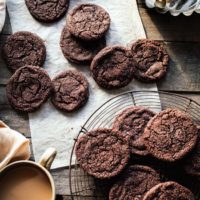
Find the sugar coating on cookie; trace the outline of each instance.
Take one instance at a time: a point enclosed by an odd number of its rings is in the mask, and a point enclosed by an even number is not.
[[[69,29],[70,32],[75,36],[84,40],[95,40],[100,38],[105,35],[105,34],[108,30],[110,25],[110,17],[107,11],[103,8],[97,5],[87,3],[89,4],[80,4],[69,13],[67,19],[67,25]]]
[[[36,19],[41,22],[50,23],[50,22],[54,22],[61,18],[66,12],[69,6],[69,0],[25,0],[27,7],[31,15]]]
[[[6,85],[7,96],[10,103],[13,108],[19,111],[26,112],[32,112],[38,109],[48,98],[50,94],[52,89],[52,85],[51,80],[49,76],[45,70],[39,67],[35,66],[25,66],[18,69],[9,80],[7,86]]]
[[[161,182],[160,179],[160,175],[153,169],[147,166],[139,165],[132,165],[127,168],[123,173],[119,180],[113,185],[109,193],[109,200],[117,200],[122,199],[126,200],[131,199],[143,200],[144,194],[148,191],[153,187]]]
[[[89,174],[97,178],[102,179],[106,179],[111,178],[117,175],[124,169],[128,162],[130,153],[127,138],[120,132],[109,129],[99,129],[93,130],[84,134],[79,138],[77,142],[75,151],[78,162],[83,169]]]
[[[141,106],[132,106],[122,111],[116,118],[113,125],[113,129],[116,130],[121,131],[125,134],[130,134],[131,137],[129,143],[130,141],[130,148],[132,153],[135,154],[143,156],[148,155],[148,152],[144,144],[143,138],[144,130],[148,122],[155,114],[155,113],[148,109]]]
[[[19,68],[25,66],[25,65],[42,66],[45,60],[46,56],[46,49],[43,41],[40,37],[33,33],[24,31],[20,31],[15,33],[8,37],[3,48],[3,56],[6,62],[8,68],[13,72]]]
[[[143,200],[180,200],[195,200],[194,196],[190,190],[179,184],[175,182],[163,182],[165,183],[161,183],[155,186],[148,191],[144,197]]]
[[[123,87],[127,85],[132,81],[133,77],[133,71],[134,71],[133,67],[135,64],[135,62],[130,51],[127,49],[121,46],[110,46],[101,50],[94,58],[92,62],[90,67],[94,80],[96,81],[98,85],[106,89],[115,89]]]
[[[65,56],[65,58],[71,62],[79,64],[86,64],[90,63],[96,54],[102,49],[106,46],[106,41],[105,37],[102,38],[95,41],[90,42],[88,41],[84,41],[80,39],[77,38],[70,33],[67,26],[65,26],[62,32],[60,43],[61,48],[64,56]]]
[[[168,54],[161,43],[156,41],[145,39],[141,39],[132,44],[131,49],[133,56],[137,63],[137,65],[134,65],[134,77],[139,80],[145,82],[154,82],[160,79],[167,73],[167,69],[169,64],[169,56]]]
[[[157,158],[161,160],[172,162],[180,159],[187,155],[195,146],[197,141],[197,128],[190,117],[183,112],[176,109],[170,109],[170,108],[160,112],[160,113],[154,116],[148,123],[145,129],[144,134],[144,139],[145,145],[150,154]]]
[[[71,112],[76,110],[85,105],[88,99],[89,95],[89,85],[87,80],[83,75],[83,74],[75,70],[67,70],[57,75],[52,81],[53,86],[53,90],[51,99],[56,108],[66,112]]]

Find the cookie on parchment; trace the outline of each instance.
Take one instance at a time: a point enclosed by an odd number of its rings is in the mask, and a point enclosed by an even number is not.
[[[71,34],[72,34],[78,38],[85,40],[96,40],[100,38],[105,35],[105,34],[108,30],[110,25],[110,17],[107,11],[103,8],[97,5],[88,3],[86,4],[81,4],[79,5],[70,12],[67,18],[67,25]]]
[[[78,162],[83,169],[89,174],[97,178],[102,179],[108,179],[113,177],[117,175],[124,169],[128,162],[130,154],[128,142],[126,137],[122,133],[109,129],[101,128],[103,129],[99,129],[93,130],[84,134],[79,138],[77,142],[75,151]]]
[[[91,64],[90,68],[94,79],[97,83],[100,86],[106,89],[115,89],[123,87],[129,84],[133,78],[134,65],[136,64],[132,56],[131,52],[127,49],[121,46],[108,46],[100,51],[94,58]]]
[[[89,85],[87,80],[83,75],[83,74],[77,71],[73,70],[68,70],[59,74],[52,80],[53,88],[51,100],[55,107],[63,111],[67,112],[71,112],[76,110],[85,105],[88,99],[89,95]]]
[[[174,109],[169,108],[160,112],[160,113],[154,116],[148,123],[145,129],[144,134],[144,142],[147,149],[150,154],[155,157],[161,160],[166,161],[173,162],[181,159],[185,156],[195,147],[197,140],[197,128],[190,117],[181,111]]]
[[[148,109],[141,106],[133,106],[124,110],[119,114],[115,120],[113,125],[113,129],[116,130],[123,132],[125,134],[130,134],[130,149],[133,154],[135,154],[143,156],[148,155],[148,152],[144,144],[143,138],[144,130],[148,122],[155,114],[155,113]]]
[[[63,30],[62,32],[60,44],[63,54],[67,60],[68,60],[74,63],[81,64],[86,64],[90,63],[96,54],[102,49],[106,46],[106,41],[105,37],[102,38],[95,41],[90,42],[88,41],[84,41],[73,36],[68,30],[67,25]]]
[[[46,49],[44,43],[40,37],[30,32],[25,31],[21,31],[15,33],[8,37],[3,48],[3,56],[7,65],[8,68],[13,72],[19,68],[25,66],[25,65],[42,66],[45,60],[46,56]]]
[[[48,98],[50,94],[52,89],[52,85],[51,80],[49,76],[45,70],[39,67],[35,66],[26,66],[19,68],[13,75],[10,79],[6,87],[7,95],[8,99],[10,103],[13,108],[19,111],[26,112],[32,112],[38,109]]]
[[[134,77],[139,80],[145,82],[154,82],[158,80],[164,76],[166,74],[169,62],[169,56],[162,44],[156,41],[145,39],[141,39],[132,44],[131,49],[133,56],[137,63],[137,65],[134,65]]]
[[[120,178],[120,180],[113,185],[109,193],[109,200],[117,200],[121,199],[126,200],[132,199],[143,200],[143,198],[147,191],[148,191],[153,187],[161,182],[160,179],[160,175],[153,169],[147,166],[138,165],[134,165],[129,167],[125,170]]]
[[[69,0],[30,0],[25,0],[27,7],[31,15],[36,19],[41,22],[50,23],[50,22],[54,22],[61,18],[66,12],[69,6]]]
[[[143,200],[180,200],[195,200],[194,196],[190,190],[179,184],[175,182],[163,182],[165,183],[161,183],[155,186],[148,191],[144,197]]]

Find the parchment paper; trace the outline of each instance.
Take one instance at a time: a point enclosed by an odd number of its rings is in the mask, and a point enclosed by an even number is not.
[[[0,0],[0,33],[4,25],[5,19],[6,8],[5,4],[5,0]]]
[[[40,155],[49,147],[55,147],[58,151],[58,155],[53,165],[53,168],[63,167],[69,165],[69,160],[74,140],[81,127],[90,115],[101,105],[107,100],[115,95],[128,90],[143,90],[141,89],[157,90],[156,85],[152,84],[141,84],[136,81],[134,81],[126,87],[122,89],[114,91],[106,91],[99,88],[92,78],[89,71],[89,66],[79,66],[68,63],[62,54],[59,43],[61,32],[66,22],[66,18],[65,17],[61,20],[59,22],[47,25],[37,22],[29,13],[26,7],[24,0],[8,0],[7,4],[12,26],[13,32],[25,30],[33,32],[39,35],[45,41],[47,49],[47,58],[44,67],[52,77],[65,70],[71,68],[75,68],[83,72],[87,78],[90,84],[90,97],[86,106],[77,112],[70,114],[64,114],[54,108],[50,101],[48,102],[38,111],[29,115],[30,126],[33,148],[36,161],[38,160]],[[107,45],[116,44],[126,45],[133,40],[146,37],[144,29],[138,12],[137,5],[135,0],[71,0],[70,6],[69,10],[70,10],[79,3],[84,3],[89,2],[101,5],[109,12],[111,19],[111,26],[107,36]]]

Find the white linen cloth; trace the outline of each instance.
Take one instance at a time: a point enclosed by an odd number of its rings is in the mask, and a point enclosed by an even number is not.
[[[0,32],[1,32],[4,25],[6,12],[5,0],[0,0]]]
[[[134,80],[128,86],[118,90],[108,91],[99,88],[98,86],[90,75],[89,66],[80,66],[69,63],[62,54],[59,44],[61,32],[66,23],[66,17],[55,23],[47,24],[38,23],[30,14],[25,4],[24,0],[7,0],[7,5],[13,32],[20,31],[29,31],[38,34],[45,42],[47,49],[47,57],[44,67],[52,78],[53,77],[64,70],[74,68],[84,73],[88,80],[90,85],[90,95],[89,100],[85,107],[74,113],[70,114],[64,114],[56,109],[49,100],[38,112],[29,114],[30,127],[34,154],[36,161],[38,161],[41,154],[49,147],[55,147],[58,151],[57,157],[52,167],[56,168],[68,166],[74,139],[84,123],[91,114],[101,105],[107,100],[115,95],[128,90],[157,90],[156,84],[142,84]],[[132,41],[141,38],[146,38],[145,32],[138,11],[136,0],[71,0],[69,10],[70,10],[80,3],[84,3],[88,2],[97,4],[103,7],[109,12],[111,19],[111,24],[110,29],[107,35],[107,45],[118,44],[126,45]]]
[[[0,170],[6,166],[8,164],[14,161],[22,160],[26,160],[29,159],[30,155],[30,151],[29,140],[24,137],[23,135],[16,131],[11,129],[5,124],[1,121],[0,122]]]

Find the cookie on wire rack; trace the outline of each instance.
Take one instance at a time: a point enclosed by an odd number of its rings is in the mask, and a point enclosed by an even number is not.
[[[174,182],[170,181],[172,182],[167,182],[161,183],[155,186],[148,191],[144,197],[143,200],[180,200],[195,200],[193,193],[188,189],[181,185],[175,182]]]
[[[141,106],[133,106],[128,108],[127,108],[120,113],[116,118],[113,125],[113,129],[119,131],[123,132],[125,134],[129,134],[130,136],[130,145],[131,153],[136,154],[141,156],[145,156],[149,154],[144,144],[143,138],[144,130],[146,126],[149,121],[155,114],[155,113],[148,109]]]
[[[76,145],[75,152],[78,162],[83,169],[89,174],[97,178],[102,179],[108,179],[117,176],[126,166],[129,160],[130,152],[128,142],[128,138],[126,137],[120,132],[109,129],[101,128],[103,129],[99,129],[93,130],[84,134],[77,140]]]
[[[167,108],[167,109],[162,111],[153,117],[148,123],[145,129],[144,134],[144,142],[146,147],[150,154],[158,159],[165,161],[172,162],[179,160],[186,156],[195,147],[197,140],[198,134],[197,136],[197,131],[198,131],[197,127],[189,116],[180,110]]]
[[[139,165],[132,165],[127,168],[123,173],[119,180],[113,185],[109,193],[109,200],[128,199],[135,199],[142,200],[146,192],[150,190],[152,187],[160,183],[161,182],[159,173],[158,173],[153,169],[147,166]]]

